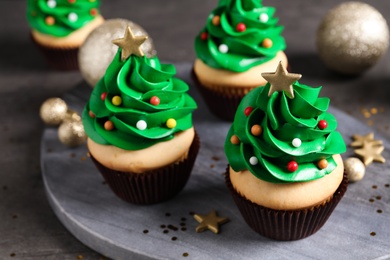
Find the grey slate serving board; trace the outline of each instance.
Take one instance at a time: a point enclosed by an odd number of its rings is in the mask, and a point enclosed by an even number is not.
[[[389,169],[390,153],[390,143],[377,134],[375,138],[384,140],[385,150],[382,155],[388,160],[385,164],[373,164],[368,167],[365,178],[361,182],[350,184],[347,193],[322,229],[312,236],[299,241],[287,242],[272,241],[257,234],[246,225],[225,186],[223,174],[227,164],[223,151],[223,143],[230,124],[217,119],[208,112],[196,89],[191,89],[190,93],[197,101],[199,108],[194,115],[194,124],[201,139],[201,148],[190,179],[185,188],[178,196],[167,202],[150,206],[135,206],[122,201],[113,194],[86,154],[88,149],[84,146],[72,149],[66,147],[59,142],[56,128],[46,128],[43,134],[41,148],[41,160],[42,172],[48,199],[56,215],[68,230],[83,243],[102,254],[114,259],[288,259],[390,259],[390,173]],[[192,212],[205,214],[216,208],[219,215],[230,218],[230,222],[221,226],[220,235],[210,232],[196,233],[195,228],[198,223],[193,219]],[[365,134],[373,130],[339,110],[333,108],[329,109],[339,120],[339,129],[348,144],[353,133]],[[91,88],[81,83],[64,97],[71,108],[80,112],[90,94]],[[177,76],[185,80],[191,85],[190,73],[191,65],[184,63],[177,65],[178,72]],[[349,149],[344,158],[352,155],[353,150]]]

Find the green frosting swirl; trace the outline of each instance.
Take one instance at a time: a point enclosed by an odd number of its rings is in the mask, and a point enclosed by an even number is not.
[[[234,121],[228,133],[225,143],[225,150],[229,163],[233,170],[238,171],[247,169],[257,177],[265,181],[276,183],[300,182],[318,179],[333,171],[337,165],[332,156],[346,151],[345,144],[340,133],[336,131],[337,122],[334,116],[326,112],[329,105],[329,98],[318,98],[321,87],[313,88],[296,82],[293,86],[295,98],[289,99],[284,92],[275,92],[268,98],[270,84],[253,90],[246,95],[240,104],[236,113]],[[254,136],[251,132],[251,127],[256,124],[261,125],[263,131],[260,136]],[[293,160],[298,163],[298,169],[292,173],[287,170],[287,164]],[[324,169],[319,169],[317,162],[322,159],[328,160],[328,166]],[[319,120],[325,120],[329,125],[322,131],[318,126]],[[293,138],[299,138],[302,142],[301,146],[295,148],[292,144]],[[240,140],[240,144],[233,144],[229,139],[235,134]],[[254,109],[247,117],[243,111],[249,106]],[[250,163],[250,158],[254,156],[259,160],[255,166]]]
[[[195,50],[198,57],[209,66],[218,69],[224,69],[236,72],[241,72],[246,71],[253,67],[266,62],[275,57],[278,52],[285,49],[286,45],[284,39],[281,35],[283,27],[277,25],[278,19],[274,17],[275,8],[262,6],[261,0],[221,0],[217,8],[211,12],[208,18],[206,26],[195,39]],[[272,41],[272,47],[267,48],[262,45],[263,41],[268,38]],[[239,32],[236,28],[239,23],[243,23],[246,27],[245,31]],[[227,53],[222,53],[219,49],[220,44],[225,44],[228,48]],[[220,25],[213,25],[213,19],[216,15],[220,17]],[[207,32],[207,39],[202,39],[203,34]]]
[[[150,58],[131,55],[126,61],[121,61],[121,48],[119,50],[103,77],[94,88],[89,101],[84,108],[82,118],[86,134],[97,143],[105,145],[113,145],[126,150],[137,150],[146,148],[160,142],[172,139],[175,133],[192,128],[192,113],[197,107],[195,102],[186,92],[190,89],[184,81],[173,77],[176,73],[175,67],[170,64],[160,64],[157,57]],[[147,128],[143,130],[138,129],[136,123],[143,119],[147,124]],[[110,131],[104,128],[104,123],[109,120],[113,123],[114,129]],[[111,99],[115,96],[120,96],[122,101],[121,105],[114,105]],[[176,121],[176,126],[172,128],[167,127],[167,120],[172,118]],[[161,100],[157,106],[150,103],[150,99],[155,96]],[[102,100],[102,93],[106,93],[106,98]],[[92,117],[89,112],[94,113]]]
[[[28,0],[27,16],[30,26],[34,29],[44,34],[52,35],[58,37],[64,37],[93,20],[99,13],[100,0]],[[47,21],[49,17],[50,22]]]

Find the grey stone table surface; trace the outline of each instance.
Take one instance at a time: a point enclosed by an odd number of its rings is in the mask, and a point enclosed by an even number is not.
[[[99,259],[103,257],[82,244],[62,225],[53,212],[46,197],[40,166],[40,143],[44,127],[38,116],[39,105],[48,97],[64,95],[83,80],[78,72],[62,72],[50,70],[29,39],[29,29],[25,18],[26,0],[1,0],[0,5],[0,141],[1,145],[0,152],[0,259]],[[389,119],[390,115],[390,52],[373,68],[359,77],[341,77],[329,71],[319,60],[315,47],[315,33],[321,18],[331,8],[343,1],[336,0],[320,1],[296,0],[292,1],[274,0],[264,0],[265,4],[277,7],[277,15],[285,26],[284,35],[288,45],[286,52],[293,67],[293,71],[304,75],[302,80],[309,85],[324,85],[322,95],[331,97],[333,106],[349,114],[389,141],[390,137]],[[141,24],[149,33],[154,40],[160,59],[177,63],[194,61],[195,56],[193,49],[193,37],[203,26],[208,13],[217,5],[217,0],[178,1],[174,0],[105,0],[102,6],[102,13],[107,18],[126,18]],[[379,10],[390,23],[390,2],[381,0],[365,1]],[[369,118],[364,118],[362,110],[376,108],[379,112]]]

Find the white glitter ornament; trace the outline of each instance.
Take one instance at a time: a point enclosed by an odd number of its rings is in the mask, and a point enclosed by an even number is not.
[[[129,26],[131,29],[135,36],[148,35],[148,33],[140,26],[128,20],[122,19],[111,19],[106,21],[90,33],[85,41],[79,49],[78,58],[80,71],[84,79],[90,86],[94,87],[97,83],[104,75],[107,68],[113,59],[118,50],[118,46],[112,43],[112,40],[124,37],[125,29]],[[141,45],[141,49],[147,57],[152,57],[156,55],[152,39],[150,37]]]
[[[351,157],[344,160],[344,167],[347,174],[350,182],[355,182],[359,181],[364,178],[366,168],[363,162],[357,158]]]
[[[70,14],[69,12],[68,18],[70,22],[76,22],[78,19],[78,15],[76,13],[72,12]]]
[[[50,8],[55,8],[57,4],[55,0],[48,0],[47,2],[47,6]]]
[[[264,23],[267,22],[268,22],[269,18],[268,14],[264,13],[263,13],[259,16],[259,20]]]
[[[302,142],[301,139],[297,138],[294,138],[292,141],[292,145],[297,148],[301,146]]]
[[[147,128],[147,124],[146,121],[142,120],[139,120],[136,124],[137,129],[141,130],[141,131],[146,129]]]
[[[218,48],[221,53],[227,53],[229,49],[227,45],[225,44],[220,44]]]
[[[249,162],[251,165],[257,165],[259,161],[258,160],[255,156],[251,156],[253,157],[250,157]]]
[[[384,55],[388,48],[389,44],[389,30],[386,21],[378,10],[365,3],[359,2],[344,2],[328,12],[323,19],[317,31],[317,36],[316,43],[319,55],[327,67],[340,73],[355,75],[363,72],[374,65]]]

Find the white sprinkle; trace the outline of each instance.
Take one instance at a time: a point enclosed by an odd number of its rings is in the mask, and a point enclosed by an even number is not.
[[[141,131],[146,129],[147,128],[147,124],[146,121],[142,120],[139,120],[136,124],[137,129],[141,130]]]
[[[47,3],[48,7],[51,8],[55,8],[57,4],[55,0],[48,0]]]
[[[229,49],[227,45],[225,44],[220,44],[218,48],[221,53],[227,53]]]
[[[253,156],[249,159],[249,163],[252,165],[257,165],[259,161],[258,160],[255,156]]]
[[[301,139],[297,138],[294,138],[292,141],[292,145],[297,148],[301,146],[302,142]]]
[[[70,14],[69,12],[68,18],[70,22],[76,22],[78,19],[78,15],[76,13],[72,12]]]
[[[268,14],[264,13],[263,13],[259,16],[259,20],[264,23],[268,21],[269,19],[269,18]]]

